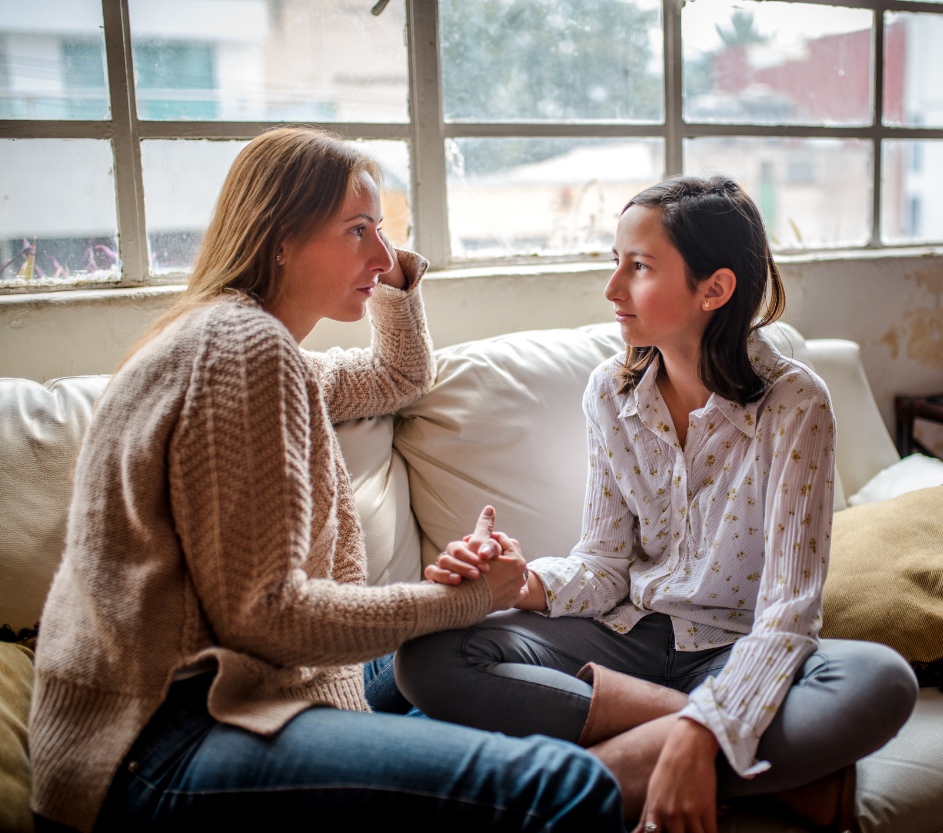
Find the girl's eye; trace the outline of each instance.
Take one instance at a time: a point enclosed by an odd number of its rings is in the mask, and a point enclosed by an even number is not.
[[[356,227],[352,229],[352,233],[358,238],[362,238],[366,226],[361,225]]]
[[[643,271],[648,268],[647,265],[637,261],[634,264],[636,271]]]

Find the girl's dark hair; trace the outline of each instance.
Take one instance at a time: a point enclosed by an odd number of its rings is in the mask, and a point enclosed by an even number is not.
[[[757,375],[747,355],[747,337],[753,331],[778,319],[784,311],[785,295],[780,273],[770,251],[761,214],[753,201],[733,179],[720,174],[706,178],[685,176],[672,178],[642,191],[628,203],[623,211],[634,205],[658,210],[666,233],[683,258],[691,291],[721,268],[729,268],[736,276],[735,291],[727,302],[714,313],[702,337],[698,360],[698,376],[707,389],[729,400],[743,404],[758,399],[766,389],[767,380]],[[629,346],[622,372],[621,392],[633,389],[658,353],[656,346],[636,348]]]

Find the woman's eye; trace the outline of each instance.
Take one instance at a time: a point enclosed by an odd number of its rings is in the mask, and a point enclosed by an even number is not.
[[[642,271],[648,268],[646,265],[640,262],[636,261],[634,265],[637,272],[638,271]]]
[[[353,234],[359,238],[362,238],[366,226],[359,226],[352,229]]]

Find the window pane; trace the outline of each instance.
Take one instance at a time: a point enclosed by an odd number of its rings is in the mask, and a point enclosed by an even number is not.
[[[864,140],[712,137],[688,140],[684,142],[685,171],[692,174],[723,172],[735,178],[755,200],[763,215],[773,249],[802,249],[866,244],[870,236],[872,155],[871,144]]]
[[[176,140],[147,140],[141,143],[150,266],[153,275],[164,275],[188,272],[192,266],[226,175],[234,159],[247,143],[242,141]],[[395,245],[407,245],[409,241],[409,205],[408,192],[409,172],[405,142],[362,142],[362,147],[383,165],[386,177],[381,193],[384,218],[383,228]]]
[[[746,0],[702,0],[685,4],[682,14],[682,35],[684,62],[684,116],[688,121],[775,124],[851,125],[871,123],[872,11],[783,2],[750,2]]]
[[[129,0],[138,110],[140,118],[155,120],[192,120],[351,121],[404,122],[408,120],[408,64],[404,39],[405,3],[390,3],[378,17],[370,13],[371,3],[339,0]]]
[[[457,258],[479,258],[515,255],[553,255],[610,251],[617,221],[624,204],[639,190],[663,178],[664,152],[661,139],[612,140],[522,139],[463,139],[447,143],[449,216],[453,256]]]
[[[940,94],[940,74],[943,70],[943,15],[934,14],[888,13],[885,17],[884,110],[884,123],[890,125],[943,128],[943,98]]]
[[[660,122],[663,118],[662,26],[660,1],[650,0],[440,0],[440,21],[444,111],[447,121],[530,121],[605,120],[631,122]]]
[[[101,0],[36,0],[14,4],[6,0],[0,6],[0,119],[48,119],[52,120],[105,119],[111,114],[106,78]]]
[[[882,241],[887,243],[943,242],[943,208],[939,196],[939,184],[943,179],[943,140],[885,140],[883,144],[882,171],[881,227]]]
[[[57,140],[0,140],[0,169],[4,172],[0,186],[3,209],[0,215],[0,285],[40,287],[64,283],[101,282],[118,279],[116,212],[113,171],[114,159],[109,142],[77,139]]]

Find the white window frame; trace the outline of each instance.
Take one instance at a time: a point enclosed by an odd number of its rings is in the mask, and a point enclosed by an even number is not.
[[[431,261],[433,268],[507,266],[516,260],[453,262],[449,240],[445,141],[465,137],[488,138],[520,137],[659,138],[665,143],[666,176],[683,172],[683,141],[689,138],[716,136],[858,139],[871,142],[873,151],[871,228],[868,243],[853,249],[907,249],[880,243],[882,159],[882,141],[889,139],[943,139],[943,128],[883,126],[883,100],[884,12],[943,12],[943,4],[900,0],[801,0],[805,3],[868,9],[874,13],[873,122],[865,127],[827,126],[771,126],[685,122],[682,113],[682,70],[681,11],[684,0],[663,0],[664,124],[586,123],[453,123],[444,121],[438,38],[438,4],[432,0],[405,0],[409,65],[410,122],[401,124],[371,123],[328,123],[324,124],[349,137],[406,141],[410,152],[413,246]],[[117,219],[122,287],[180,282],[186,275],[154,276],[149,273],[140,142],[147,139],[224,139],[249,140],[274,123],[247,122],[145,121],[137,117],[133,72],[128,0],[102,0],[111,118],[99,121],[0,121],[0,136],[7,138],[94,139],[111,141],[114,155]],[[576,256],[560,260],[581,261],[587,258]],[[815,249],[806,249],[801,254],[814,255]]]

